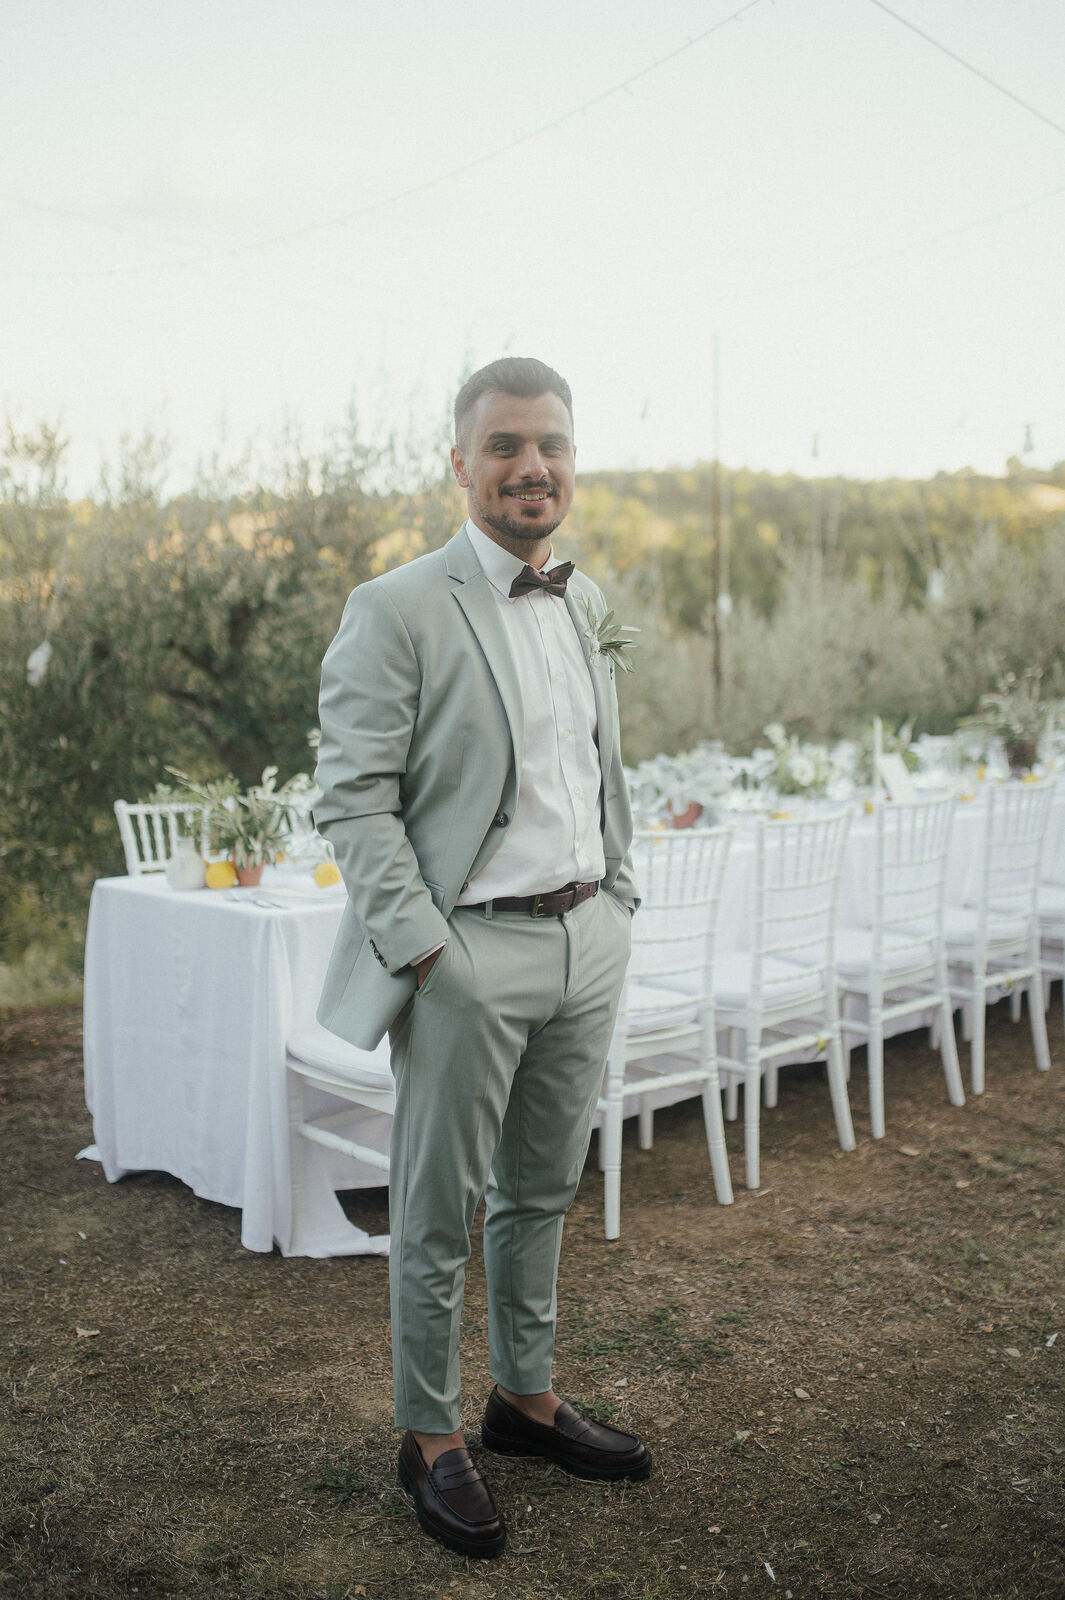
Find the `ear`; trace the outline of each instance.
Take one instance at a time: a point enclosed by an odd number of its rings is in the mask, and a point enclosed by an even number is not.
[[[469,488],[469,482],[464,457],[459,447],[451,448],[450,456],[453,473],[459,485],[464,488]]]

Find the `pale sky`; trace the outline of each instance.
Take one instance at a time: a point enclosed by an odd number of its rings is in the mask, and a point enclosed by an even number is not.
[[[567,375],[575,394],[579,469],[679,466],[713,455],[712,349],[721,340],[721,459],[733,466],[868,476],[919,476],[967,465],[998,473],[1011,453],[1042,467],[1065,458],[1065,8],[1056,0],[894,0],[893,9],[1061,127],[1050,126],[866,0],[754,0],[709,0],[542,0],[535,6],[453,0],[8,0],[0,13],[0,409],[21,429],[49,420],[71,436],[71,488],[88,488],[124,433],[163,432],[174,441],[173,489],[183,486],[197,460],[253,440],[265,466],[286,422],[314,447],[355,398],[369,430],[429,430],[445,412],[460,372],[504,353],[538,355]]]

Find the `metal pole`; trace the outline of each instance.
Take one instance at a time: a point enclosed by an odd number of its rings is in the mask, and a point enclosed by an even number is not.
[[[712,341],[712,437],[713,455],[711,489],[711,527],[713,547],[712,564],[712,660],[715,716],[720,710],[724,672],[724,630],[728,588],[728,559],[724,535],[721,499],[720,446],[720,336],[715,334]]]

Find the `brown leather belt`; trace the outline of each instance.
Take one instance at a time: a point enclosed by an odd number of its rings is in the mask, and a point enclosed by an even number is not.
[[[465,910],[485,910],[490,905],[493,912],[513,911],[525,913],[532,917],[539,917],[561,915],[596,895],[600,887],[599,881],[580,883],[571,883],[556,891],[524,897],[498,897],[491,901],[460,907]]]

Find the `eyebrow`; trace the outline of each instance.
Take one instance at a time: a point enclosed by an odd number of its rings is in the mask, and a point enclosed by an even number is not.
[[[521,442],[523,436],[503,430],[496,430],[489,434],[486,439],[486,443],[501,442]],[[553,432],[543,436],[537,441],[541,444],[554,443],[571,444],[569,436],[559,432]]]

